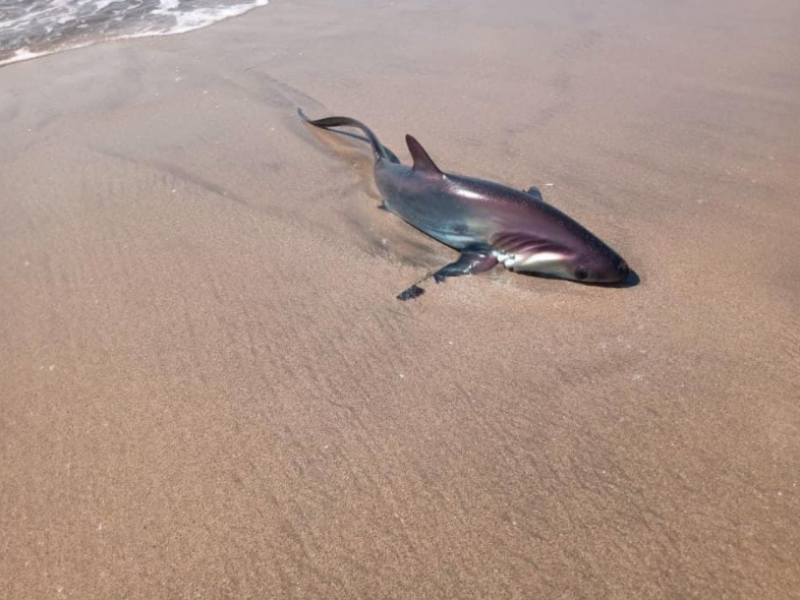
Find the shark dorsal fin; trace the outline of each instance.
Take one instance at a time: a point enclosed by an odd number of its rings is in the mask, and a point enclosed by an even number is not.
[[[406,134],[406,141],[413,160],[413,167],[414,171],[425,173],[430,173],[443,175],[442,171],[437,167],[420,143],[412,136]]]

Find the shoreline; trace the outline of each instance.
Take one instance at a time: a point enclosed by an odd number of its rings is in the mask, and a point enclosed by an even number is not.
[[[255,4],[242,12],[234,14],[229,14],[214,21],[203,24],[180,27],[176,17],[176,26],[179,30],[163,31],[146,31],[109,36],[105,35],[98,35],[91,41],[77,42],[73,45],[67,43],[51,44],[49,50],[37,51],[32,51],[28,48],[19,49],[10,57],[0,60],[0,68],[8,65],[80,49],[99,44],[117,41],[125,41],[153,37],[164,37],[189,33],[218,24],[226,20],[243,16],[254,10],[268,6],[270,0],[255,0]]]

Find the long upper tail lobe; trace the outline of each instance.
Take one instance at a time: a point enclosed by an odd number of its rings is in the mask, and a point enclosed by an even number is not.
[[[362,131],[368,139],[373,149],[376,159],[386,159],[394,162],[398,162],[395,156],[385,148],[371,129],[361,122],[351,118],[337,116],[314,120],[307,117],[301,108],[297,108],[298,115],[307,123],[320,128],[327,129],[344,126],[353,127]]]

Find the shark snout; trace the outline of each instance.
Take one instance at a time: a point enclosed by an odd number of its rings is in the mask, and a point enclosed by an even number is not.
[[[600,253],[586,256],[585,254],[581,259],[572,263],[579,265],[573,269],[573,279],[586,283],[604,284],[610,284],[621,283],[629,277],[631,271],[627,263],[620,257],[614,253]]]

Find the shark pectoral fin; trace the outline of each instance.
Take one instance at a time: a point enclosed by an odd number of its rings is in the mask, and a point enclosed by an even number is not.
[[[396,298],[403,301],[416,298],[424,294],[425,290],[418,286],[432,276],[438,284],[450,277],[454,277],[475,274],[487,271],[491,269],[499,263],[490,250],[479,249],[479,250],[466,250],[459,256],[458,260],[443,267],[431,275],[428,275],[399,294]]]
[[[414,284],[399,294],[398,293],[397,299],[404,301],[411,299],[415,299],[425,293],[425,290],[416,284]]]
[[[459,256],[458,260],[443,267],[433,274],[434,279],[438,283],[444,282],[448,277],[453,277],[476,274],[487,271],[491,269],[499,263],[490,251],[481,250],[479,251],[465,251]]]
[[[443,175],[442,171],[437,167],[428,154],[418,141],[412,136],[407,134],[406,139],[407,145],[413,159],[413,170],[417,172],[428,173]]]
[[[540,201],[544,201],[540,190],[536,187],[531,187],[525,192],[529,195],[535,198]]]

